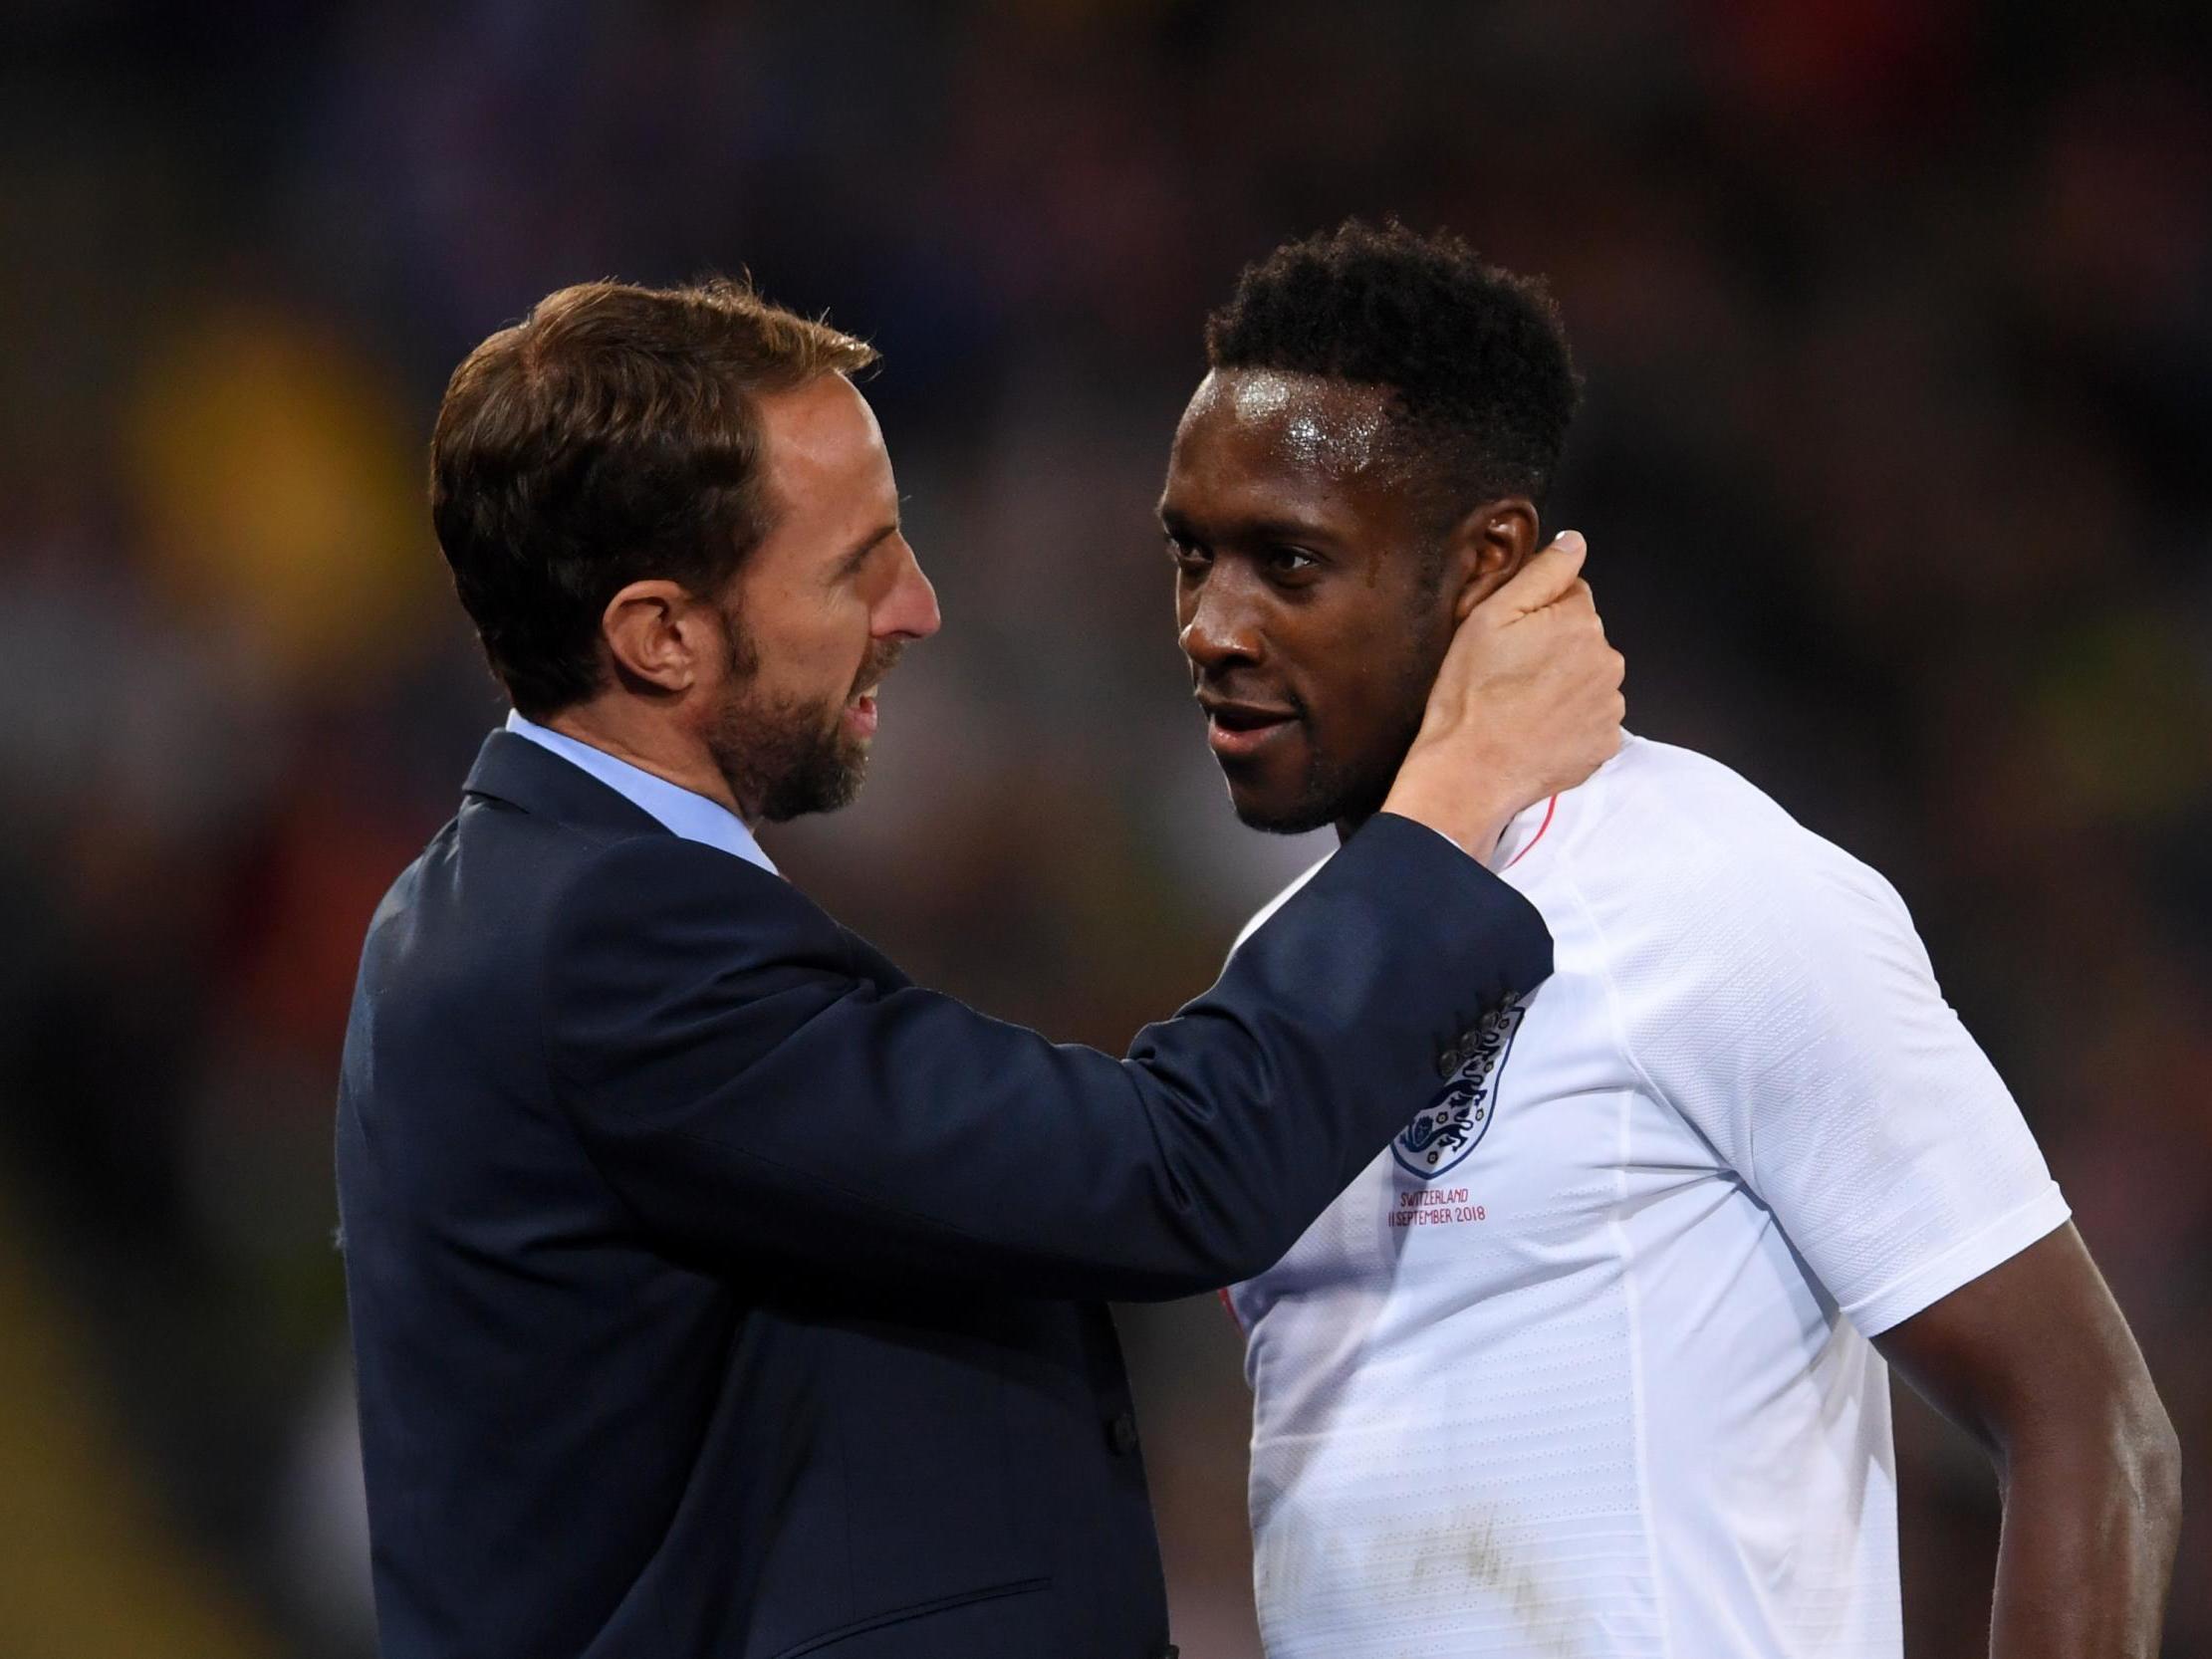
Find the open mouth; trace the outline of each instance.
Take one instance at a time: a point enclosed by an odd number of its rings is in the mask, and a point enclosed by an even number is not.
[[[1255,755],[1295,727],[1298,717],[1291,711],[1258,705],[1200,699],[1208,720],[1208,745],[1219,759],[1240,759]]]
[[[865,691],[858,693],[847,703],[843,716],[848,727],[862,739],[872,737],[876,731],[878,719],[875,688],[871,687]]]

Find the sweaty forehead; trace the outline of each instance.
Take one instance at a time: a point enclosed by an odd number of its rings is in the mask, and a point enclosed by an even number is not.
[[[1264,369],[1221,369],[1209,373],[1194,394],[1177,433],[1177,448],[1230,449],[1249,463],[1265,463],[1273,470],[1339,483],[1352,482],[1375,470],[1386,457],[1391,393],[1386,389],[1319,375]]]

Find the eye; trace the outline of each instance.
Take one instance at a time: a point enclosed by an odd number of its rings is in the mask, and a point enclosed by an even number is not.
[[[1319,569],[1322,562],[1317,556],[1305,550],[1289,546],[1278,546],[1267,549],[1263,557],[1264,565],[1271,576],[1281,579],[1304,577]]]
[[[1210,563],[1210,557],[1205,550],[1189,540],[1171,533],[1165,533],[1164,542],[1170,559],[1180,572],[1192,574],[1203,572]]]

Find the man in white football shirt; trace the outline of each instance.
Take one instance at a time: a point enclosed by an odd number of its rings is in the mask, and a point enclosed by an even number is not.
[[[1895,1659],[1901,1648],[1888,1364],[1989,1450],[2005,1494],[1992,1642],[1997,1659],[2151,1659],[2176,1540],[2179,1454],[2139,1355],[2007,1089],[1946,1003],[1895,890],[1722,766],[1686,751],[1634,739],[1589,783],[1525,814],[1486,854],[1542,911],[1557,940],[1554,978],[1439,1057],[1436,1092],[1406,1101],[1407,1129],[1270,1273],[1233,1291],[1255,1399],[1251,1495],[1260,1621],[1272,1658]],[[1414,736],[1454,619],[1528,559],[1577,396],[1564,332],[1542,287],[1481,265],[1461,241],[1352,225],[1263,260],[1207,326],[1210,370],[1179,424],[1160,513],[1175,564],[1180,638],[1239,817],[1263,830],[1352,829],[1374,811]]]

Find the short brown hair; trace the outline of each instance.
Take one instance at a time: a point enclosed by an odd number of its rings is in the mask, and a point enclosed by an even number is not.
[[[456,368],[443,398],[430,447],[432,519],[460,600],[474,623],[493,669],[524,716],[545,715],[595,694],[604,681],[597,632],[607,603],[631,582],[664,577],[699,594],[719,593],[774,523],[776,509],[765,487],[756,399],[830,373],[854,373],[876,359],[864,342],[766,302],[746,283],[717,279],[665,290],[603,281],[563,289],[541,301],[524,321],[489,337]]]

